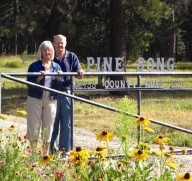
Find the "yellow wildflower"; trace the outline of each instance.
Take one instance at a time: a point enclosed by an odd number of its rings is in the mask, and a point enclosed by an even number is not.
[[[150,123],[149,117],[143,118],[145,117],[139,117],[135,119],[135,122],[139,125],[143,126],[144,127],[149,125]]]
[[[30,167],[30,171],[34,173],[38,170],[37,169],[36,167],[32,167],[31,169]]]
[[[28,113],[24,110],[17,110],[17,112],[16,113],[20,116],[26,116],[27,114]]]
[[[13,125],[12,125],[7,129],[12,131],[13,129],[14,131],[16,127]]]
[[[4,120],[6,120],[8,117],[8,115],[4,114],[0,114],[0,118]]]
[[[49,163],[49,162],[53,160],[53,157],[51,156],[44,156],[40,161],[41,164],[45,165]]]
[[[159,136],[154,138],[154,143],[156,144],[160,144],[165,143],[170,139],[167,137]]]
[[[169,167],[175,170],[177,167],[176,163],[173,161],[171,161],[167,160],[166,163]]]
[[[114,134],[112,132],[102,131],[104,132],[100,132],[96,133],[97,139],[97,140],[102,141],[112,141],[114,137]]]
[[[174,155],[166,152],[165,151],[164,156],[170,158],[174,158]]]
[[[96,156],[100,156],[105,155],[106,151],[106,147],[102,146],[99,146],[95,149],[97,150],[95,150],[91,153]]]
[[[152,129],[148,127],[144,127],[143,130],[150,133],[154,133],[156,132]]]
[[[150,151],[155,154],[157,156],[162,156],[162,152],[160,151],[154,150]]]
[[[4,129],[0,129],[0,133],[3,133],[4,131]]]
[[[133,150],[133,151],[130,155],[131,157],[139,161],[146,161],[144,160],[148,159],[149,155],[148,155],[146,150],[142,150],[136,149],[137,150]]]
[[[192,181],[192,174],[191,174],[187,172],[188,173],[181,173],[177,174],[177,181]]]
[[[70,161],[76,165],[81,165],[85,163],[87,161],[89,157],[89,153],[87,149],[82,149],[81,147],[77,147],[76,150],[71,150],[70,153]]]

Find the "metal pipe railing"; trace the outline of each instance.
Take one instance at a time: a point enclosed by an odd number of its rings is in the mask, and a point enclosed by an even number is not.
[[[62,92],[52,89],[36,84],[23,80],[19,79],[3,73],[1,73],[1,76],[8,79],[21,83],[28,85],[30,85],[38,87],[44,90],[45,90],[66,96],[72,98],[72,99],[81,101],[98,107],[106,109],[112,111],[124,114],[135,118],[139,117],[139,115],[130,113],[131,112],[126,112],[115,108],[98,103],[88,100],[82,98],[77,96],[67,94],[63,92]],[[155,124],[163,126],[177,130],[187,133],[192,134],[192,131],[187,129],[176,126],[169,124],[157,121],[158,120],[150,119],[151,122]]]
[[[157,76],[157,75],[162,76],[192,76],[192,72],[85,72],[84,76],[100,76],[98,75],[105,76],[116,76],[120,75],[127,76],[154,76],[152,75]],[[42,75],[41,73],[37,72],[20,73],[16,73],[10,72],[12,73],[2,73],[0,74],[15,76],[29,76],[27,75],[33,76]],[[76,72],[64,72],[62,73],[59,74],[61,75],[78,76],[78,73]],[[57,73],[46,73],[46,75],[57,75]]]

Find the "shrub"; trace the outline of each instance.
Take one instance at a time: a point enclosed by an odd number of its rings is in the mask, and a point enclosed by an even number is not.
[[[22,63],[18,61],[9,61],[11,62],[7,62],[5,65],[5,67],[12,68],[20,68],[22,65]]]

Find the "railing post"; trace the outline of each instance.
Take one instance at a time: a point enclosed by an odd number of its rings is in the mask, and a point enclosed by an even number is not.
[[[141,91],[140,89],[137,93],[137,105],[138,113],[136,114],[141,115]],[[140,129],[142,129],[140,125],[138,125],[138,143],[142,140],[142,136],[141,132],[142,130]],[[141,76],[139,76],[141,75],[137,76],[137,83],[138,85],[136,86],[140,87],[141,85]]]
[[[71,99],[71,149],[73,149],[73,137],[74,133],[73,135],[74,129],[74,101],[75,100]],[[74,76],[71,76],[71,92],[70,90],[72,96],[74,93]]]

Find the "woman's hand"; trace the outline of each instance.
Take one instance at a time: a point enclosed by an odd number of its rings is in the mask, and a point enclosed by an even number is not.
[[[58,74],[64,73],[60,70],[57,71],[58,75],[56,76],[56,80],[59,81],[61,80],[61,75]]]
[[[38,76],[37,81],[38,84],[44,77],[45,76],[40,76],[42,75]],[[40,73],[44,75],[45,73],[45,71],[40,71]]]

